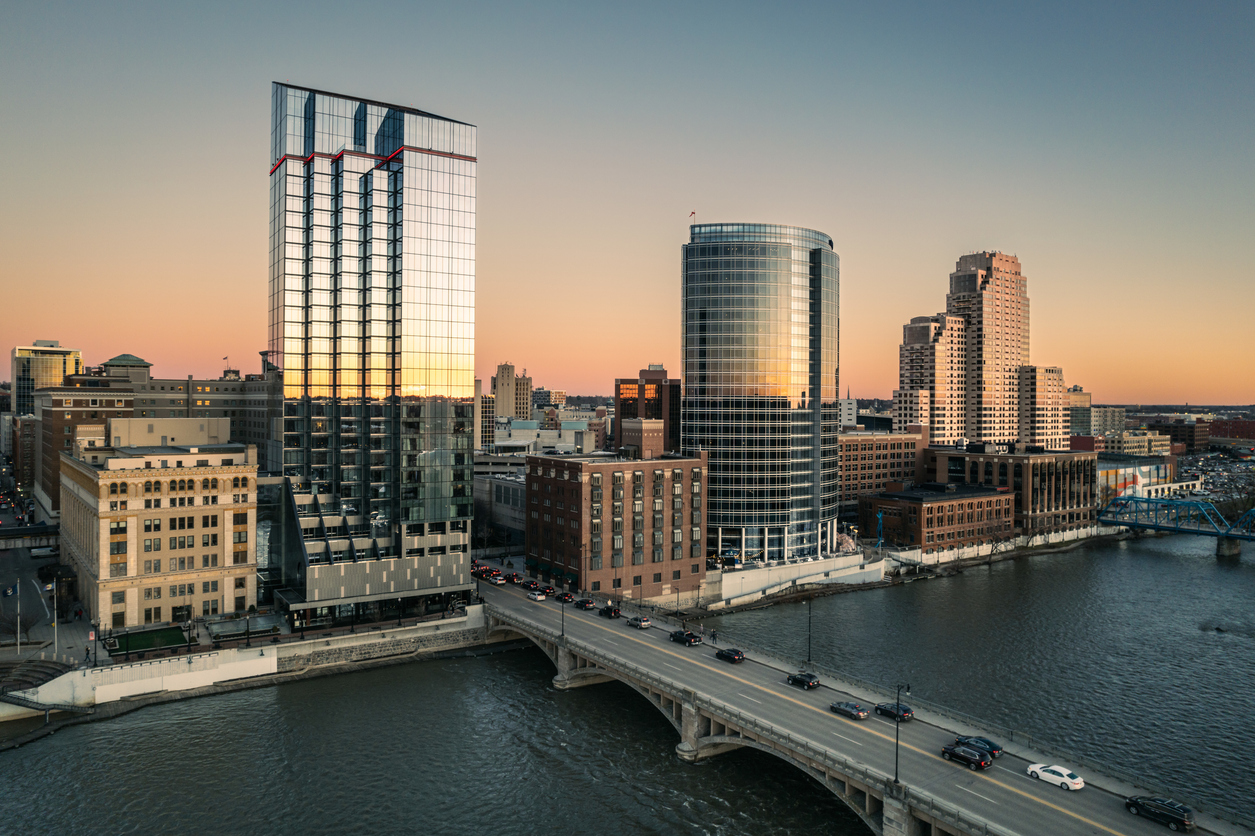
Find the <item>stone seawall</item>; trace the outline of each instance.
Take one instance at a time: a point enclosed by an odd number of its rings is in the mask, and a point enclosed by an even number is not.
[[[290,654],[281,653],[278,662],[278,672],[283,673],[316,667],[408,655],[423,655],[423,651],[434,652],[488,644],[485,627],[473,627],[468,629],[435,631],[416,635],[405,635],[408,631],[388,631],[351,637],[347,640],[343,637],[334,640],[305,642],[282,648]]]

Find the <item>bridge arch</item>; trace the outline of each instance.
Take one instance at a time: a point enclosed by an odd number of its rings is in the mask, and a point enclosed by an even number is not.
[[[761,741],[738,730],[734,732],[726,721],[698,708],[693,702],[640,682],[630,674],[592,663],[566,647],[546,638],[494,619],[487,633],[524,637],[542,650],[554,665],[557,672],[553,680],[556,687],[565,689],[614,680],[626,685],[643,698],[669,721],[682,740],[676,747],[677,756],[686,761],[694,762],[740,748],[751,748],[771,755],[798,769],[824,787],[855,813],[873,833],[883,833],[883,796],[878,790],[854,779],[819,768],[784,749]],[[725,733],[712,733],[715,725],[722,726]]]

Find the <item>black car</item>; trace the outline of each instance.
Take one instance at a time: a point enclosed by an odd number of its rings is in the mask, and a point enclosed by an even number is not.
[[[1125,807],[1130,813],[1166,824],[1169,829],[1175,831],[1193,831],[1196,825],[1194,812],[1188,807],[1172,800],[1158,797],[1138,797],[1126,797]]]
[[[547,585],[538,590],[548,597],[556,596],[557,590],[550,585]]]
[[[564,591],[564,592],[559,593],[555,596],[555,600],[561,603],[567,603],[573,601],[574,597],[572,593]]]
[[[595,602],[591,599],[580,599],[574,602],[574,606],[582,610],[589,610],[597,608]]]
[[[717,658],[734,663],[744,662],[745,656],[741,650],[733,648],[722,648],[715,653]]]
[[[895,718],[897,722],[908,721],[913,718],[913,711],[910,707],[900,703],[884,703],[875,705],[875,710],[877,714]]]
[[[837,702],[830,705],[830,710],[834,713],[842,714],[853,719],[863,720],[868,718],[869,714],[867,707],[859,703],[849,702]]]
[[[520,588],[530,591],[534,591],[539,590],[540,586],[539,583],[533,580],[528,580],[519,584]]]
[[[958,736],[955,740],[955,745],[964,746],[981,750],[988,753],[994,758],[1000,757],[1004,752],[1003,747],[993,741],[986,738],[974,736]]]
[[[971,770],[986,769],[993,765],[993,757],[987,752],[973,747],[958,745],[947,745],[942,747],[942,757],[947,760],[951,760],[961,763],[965,763]]]
[[[819,686],[820,682],[817,676],[811,673],[801,672],[787,676],[787,683],[808,690]]]
[[[608,618],[613,619],[621,617],[621,612],[619,608],[610,604],[608,604],[599,610],[599,614]]]
[[[703,643],[701,637],[690,631],[679,630],[670,633],[669,637],[671,641],[681,643],[686,646],[690,646]]]

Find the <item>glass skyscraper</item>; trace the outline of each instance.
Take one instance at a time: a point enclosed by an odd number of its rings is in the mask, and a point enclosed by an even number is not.
[[[61,347],[58,341],[36,340],[32,346],[17,346],[12,349],[11,360],[12,411],[14,415],[28,415],[34,412],[34,393],[36,389],[61,385],[66,375],[81,373],[83,369],[80,350]]]
[[[740,550],[746,558],[781,559],[825,553],[834,540],[838,503],[838,434],[840,429],[838,371],[839,259],[829,235],[809,229],[767,224],[693,224],[690,243],[683,247],[683,382],[682,445],[685,454],[709,453],[708,550]]]
[[[476,199],[476,127],[409,107],[273,83],[270,188],[270,290],[268,359],[282,374],[282,420],[271,432],[267,462],[280,462],[301,523],[301,537],[289,537],[283,583],[312,601],[367,604],[469,589],[469,524],[472,514],[472,453]]]

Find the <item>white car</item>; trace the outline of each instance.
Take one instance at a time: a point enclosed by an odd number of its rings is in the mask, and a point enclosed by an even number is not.
[[[1058,765],[1032,764],[1027,767],[1028,775],[1069,790],[1079,790],[1085,787],[1085,781],[1079,776],[1066,767]]]
[[[495,585],[503,585],[507,582],[503,577],[499,576],[495,576],[491,578],[490,577],[489,582]]]
[[[547,599],[544,593],[537,591],[529,591],[527,594],[527,598],[534,601],[543,601]]]

